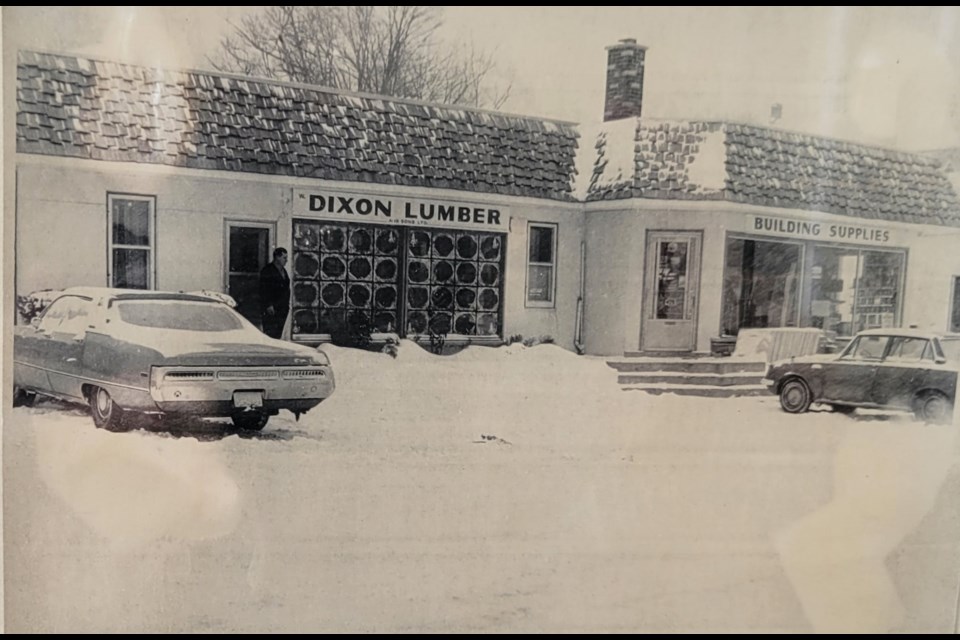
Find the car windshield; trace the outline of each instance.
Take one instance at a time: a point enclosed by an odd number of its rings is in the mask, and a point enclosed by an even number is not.
[[[229,308],[220,303],[176,300],[139,300],[135,301],[121,301],[116,305],[122,321],[129,324],[145,327],[178,330],[212,332],[227,331],[242,329],[244,325],[238,315]]]
[[[952,339],[941,339],[941,346],[948,361],[953,363],[960,364],[960,338],[954,338]]]

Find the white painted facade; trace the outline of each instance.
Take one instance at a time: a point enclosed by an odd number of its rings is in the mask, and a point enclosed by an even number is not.
[[[18,154],[16,190],[16,291],[20,296],[38,290],[84,285],[99,286],[109,285],[108,230],[108,195],[131,194],[155,197],[154,289],[226,291],[226,231],[228,222],[268,224],[273,228],[273,246],[292,247],[292,219],[299,215],[292,201],[297,190],[350,190],[387,197],[467,202],[483,207],[499,207],[510,212],[505,222],[506,246],[502,336],[550,337],[569,350],[573,345],[580,274],[580,245],[583,234],[582,204],[446,190],[329,181],[180,168],[143,164],[119,163]],[[556,224],[556,289],[553,305],[530,306],[526,301],[528,223]]]

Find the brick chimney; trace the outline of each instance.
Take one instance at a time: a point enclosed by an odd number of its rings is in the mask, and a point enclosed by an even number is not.
[[[622,39],[616,44],[606,48],[608,54],[604,122],[631,117],[639,117],[641,113],[645,56],[646,47],[637,44],[636,39]]]

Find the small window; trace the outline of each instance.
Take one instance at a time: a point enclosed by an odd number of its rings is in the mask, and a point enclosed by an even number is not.
[[[529,307],[555,307],[556,244],[557,226],[548,224],[529,224],[528,229],[528,236],[529,240],[526,300]]]
[[[960,333],[960,276],[955,276],[953,279],[953,286],[951,312],[950,325],[950,332],[955,333]]]
[[[154,257],[155,201],[153,197],[108,194],[109,226],[108,232],[109,242],[110,270],[108,281],[111,287],[133,289],[152,289],[154,285]]]

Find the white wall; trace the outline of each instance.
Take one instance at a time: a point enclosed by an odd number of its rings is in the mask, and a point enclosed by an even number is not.
[[[580,274],[580,246],[583,235],[583,217],[578,205],[560,208],[547,205],[534,205],[520,204],[511,206],[511,224],[507,242],[504,337],[520,334],[523,338],[549,336],[559,345],[567,349],[573,349]],[[526,291],[528,236],[528,226],[531,223],[558,223],[555,304],[552,308],[526,307]]]
[[[22,294],[41,289],[85,285],[107,287],[107,194],[113,192],[156,196],[155,287],[166,290],[224,290],[225,220],[248,220],[276,224],[275,245],[291,248],[293,207],[291,201],[293,188],[318,188],[322,181],[255,175],[237,175],[160,167],[20,156],[18,164],[17,207],[17,293]],[[504,335],[551,336],[561,346],[572,350],[579,283],[579,253],[582,234],[581,205],[520,198],[363,184],[354,186],[363,191],[495,203],[510,210],[511,222],[507,240]],[[558,223],[556,303],[553,308],[526,308],[525,299],[528,222]],[[349,184],[325,182],[328,187],[343,188]]]
[[[588,353],[603,355],[618,355],[639,350],[645,263],[646,231],[660,230],[675,231],[702,231],[700,290],[697,300],[698,309],[696,351],[707,351],[710,347],[710,338],[718,335],[719,329],[726,216],[721,212],[672,209],[652,209],[652,202],[624,202],[620,209],[588,210],[585,217],[587,244],[587,289],[586,340]]]
[[[904,298],[904,327],[912,324],[941,331],[947,328],[953,275],[960,276],[960,230],[857,219],[827,214],[741,205],[724,202],[632,201],[587,203],[585,215],[585,236],[587,240],[587,301],[585,319],[587,353],[603,355],[618,355],[639,350],[646,234],[648,230],[702,230],[703,236],[696,351],[709,352],[711,338],[720,334],[725,242],[727,232],[755,235],[775,241],[789,234],[760,235],[750,226],[751,214],[786,218],[822,221],[826,230],[831,223],[889,230],[889,242],[883,245],[864,240],[855,245],[865,248],[906,248],[908,252]]]
[[[937,331],[949,331],[950,309],[954,277],[960,277],[960,229],[945,228],[920,233],[913,248],[909,251],[904,303],[904,326],[915,325],[919,328]]]

